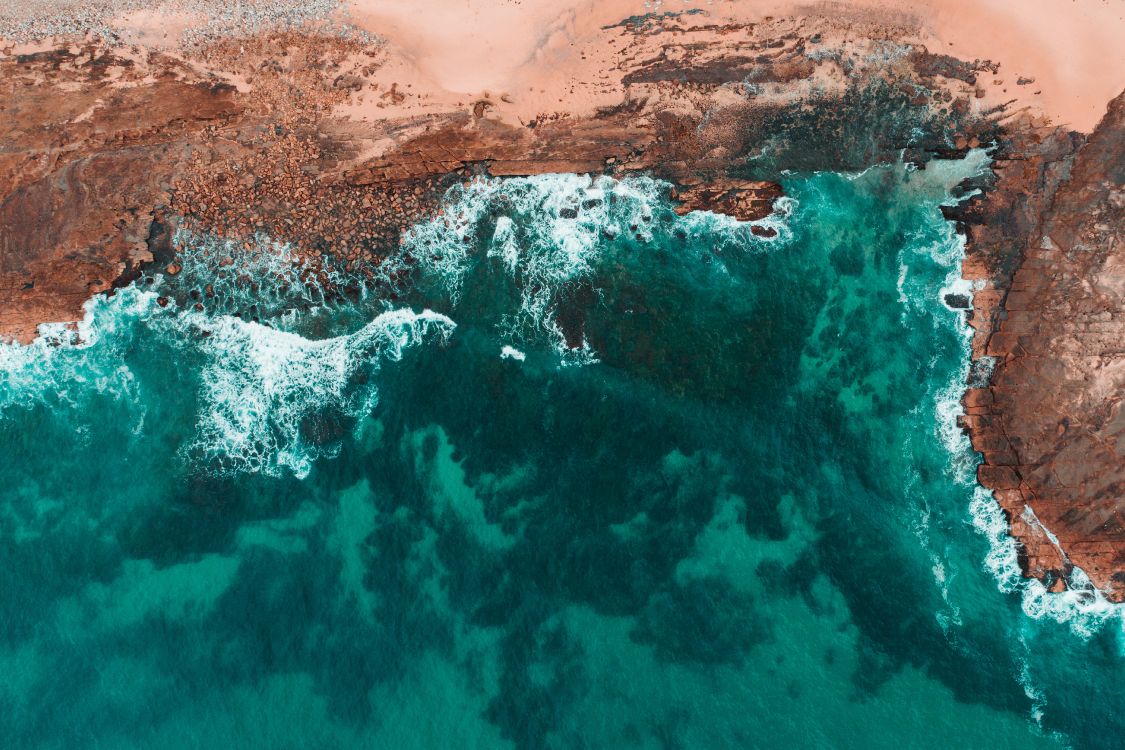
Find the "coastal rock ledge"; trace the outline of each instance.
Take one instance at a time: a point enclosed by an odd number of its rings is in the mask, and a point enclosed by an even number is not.
[[[979,194],[945,211],[969,235],[963,276],[978,283],[969,320],[976,332],[963,424],[984,460],[978,476],[1007,512],[1024,572],[1056,591],[1078,585],[1077,566],[1115,601],[1125,601],[1125,412],[1125,254],[1119,241],[1125,200],[1125,94],[1112,102],[1103,122],[1087,138],[1019,109],[998,63],[932,52],[912,23],[888,24],[867,13],[846,14],[834,7],[804,16],[719,21],[702,10],[648,14],[592,27],[567,54],[576,71],[555,71],[552,52],[532,86],[468,95],[432,87],[393,47],[373,35],[284,29],[198,37],[151,47],[86,33],[48,39],[0,33],[0,341],[32,341],[42,323],[71,323],[81,317],[83,302],[143,277],[182,269],[177,228],[217,237],[249,251],[260,235],[288,244],[302,264],[334,263],[358,273],[387,257],[410,226],[437,213],[445,190],[471,179],[560,172],[654,177],[667,181],[680,211],[713,210],[754,222],[770,215],[788,171],[855,170],[901,158],[918,166],[996,143],[993,174],[964,187]],[[1028,78],[1017,79],[1026,101],[1041,92]],[[207,289],[192,289],[197,309],[209,304]],[[759,222],[753,233],[768,238],[775,230]]]
[[[1023,128],[997,160],[997,185],[986,201],[968,204],[957,217],[968,226],[969,239],[964,276],[985,285],[974,298],[974,368],[964,399],[963,423],[984,460],[977,473],[981,484],[992,491],[1009,518],[1024,575],[1039,579],[1053,592],[1081,586],[1072,573],[1077,566],[1113,601],[1125,601],[1125,382],[1125,249],[1121,237],[1125,207],[1125,92],[1110,103],[1106,117],[1087,139],[1061,130]]]
[[[0,39],[0,340],[32,341],[41,323],[79,320],[85,300],[175,264],[177,228],[249,246],[261,235],[290,245],[296,258],[309,264],[336,263],[358,273],[379,263],[412,225],[435,214],[447,189],[478,177],[513,177],[557,172],[654,177],[668,182],[679,211],[711,210],[753,223],[771,214],[785,170],[857,170],[902,157],[919,162],[988,142],[1005,107],[983,97],[983,77],[997,66],[933,53],[876,22],[825,16],[719,23],[697,13],[660,13],[596,28],[576,59],[601,59],[582,82],[563,79],[549,100],[486,90],[474,96],[427,89],[387,44],[370,36],[284,29],[150,48],[92,36],[46,39],[32,44]],[[776,230],[758,224],[754,234],[768,238]]]

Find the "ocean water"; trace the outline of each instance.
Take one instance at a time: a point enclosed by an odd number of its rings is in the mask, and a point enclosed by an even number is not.
[[[1125,743],[1125,663],[1120,612],[1093,594],[1054,596],[1020,579],[998,509],[973,481],[977,458],[954,424],[969,357],[964,312],[945,306],[944,295],[972,291],[957,278],[963,243],[938,211],[959,181],[988,166],[981,152],[960,161],[874,167],[860,174],[789,174],[769,239],[730,219],[705,213],[676,217],[661,182],[557,175],[476,183],[450,191],[441,217],[415,228],[367,283],[341,272],[329,293],[267,238],[248,256],[207,237],[188,237],[184,272],[91,300],[79,331],[49,330],[33,346],[0,348],[0,740],[12,748],[1111,748]]]

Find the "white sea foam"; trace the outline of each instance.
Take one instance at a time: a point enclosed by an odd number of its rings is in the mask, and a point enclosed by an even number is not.
[[[321,410],[354,415],[372,407],[377,394],[374,385],[355,386],[356,375],[368,378],[379,362],[400,357],[403,349],[433,335],[448,336],[454,325],[446,316],[402,310],[384,313],[355,333],[314,341],[297,334],[299,320],[326,301],[323,289],[356,279],[332,277],[333,268],[306,265],[285,245],[260,235],[247,245],[181,231],[174,238],[181,268],[175,276],[156,275],[145,284],[129,286],[112,298],[94,297],[76,330],[49,326],[31,346],[0,348],[0,403],[41,394],[65,402],[82,389],[108,391],[142,405],[128,361],[129,346],[138,336],[163,336],[171,346],[203,356],[197,434],[184,453],[218,471],[289,471],[302,476],[322,449],[307,437],[308,421]],[[443,215],[414,227],[404,236],[403,252],[382,269],[388,282],[413,262],[439,281],[455,307],[474,261],[479,230],[493,222],[483,257],[498,264],[519,289],[519,305],[501,318],[499,333],[512,343],[501,355],[521,361],[520,341],[538,340],[557,351],[561,365],[584,365],[599,360],[586,338],[571,347],[556,317],[560,294],[577,281],[590,277],[616,235],[645,243],[674,226],[688,233],[710,231],[716,238],[731,234],[730,218],[700,212],[683,219],[672,216],[668,184],[642,176],[625,179],[571,175],[544,175],[506,180],[479,180],[450,192]],[[761,223],[783,232],[795,202],[782,198],[776,216]],[[188,296],[199,293],[203,311],[195,311]],[[740,226],[747,242],[764,243]],[[268,327],[252,320],[269,318]]]
[[[970,364],[969,360],[972,329],[963,324],[963,320],[951,316],[951,310],[944,303],[944,295],[955,289],[971,297],[972,287],[961,284],[961,264],[965,250],[964,238],[957,234],[950,223],[941,226],[939,238],[928,243],[920,230],[910,236],[906,244],[913,254],[927,257],[946,270],[946,276],[935,300],[928,285],[922,294],[914,293],[909,289],[911,260],[904,251],[896,286],[903,309],[901,320],[905,326],[914,325],[907,317],[911,312],[929,317],[939,326],[944,326],[946,321],[953,322],[962,341],[961,364],[952,379],[933,394],[933,408],[937,423],[937,435],[950,457],[950,466],[953,476],[962,483],[969,484],[974,482],[975,469],[978,462],[967,437],[958,425],[958,419],[963,413],[961,400]],[[936,356],[930,363],[931,369],[936,363]]]
[[[928,555],[935,584],[937,585],[943,601],[948,609],[934,614],[943,632],[947,632],[952,625],[960,626],[962,622],[961,611],[951,597],[951,583],[956,574],[956,568],[952,574],[947,567],[947,562],[937,550],[930,530],[932,514],[926,495],[919,487],[921,477],[916,469],[911,468],[906,478],[906,493],[916,506],[916,514],[911,520],[911,529],[922,547]],[[914,450],[913,436],[907,435],[905,439],[905,450],[909,453]]]
[[[1018,660],[1020,665],[1019,682],[1031,704],[1030,717],[1037,726],[1042,728],[1042,721],[1046,707],[1046,698],[1041,689],[1035,685],[1031,675],[1028,655],[1030,650],[1026,640],[1021,633],[1019,640],[1024,653],[1019,656]]]
[[[176,276],[163,278],[164,286],[172,296],[207,289],[207,297],[202,301],[210,314],[233,314],[270,320],[274,326],[283,326],[292,321],[295,311],[321,308],[341,289],[352,289],[362,297],[368,296],[370,279],[367,274],[348,272],[337,262],[325,256],[313,262],[294,251],[288,243],[279,242],[260,232],[247,242],[191,232],[181,228],[176,231],[172,241],[180,249],[176,257],[181,269]],[[374,276],[375,266],[364,265],[362,269]]]
[[[625,181],[570,174],[550,174],[524,178],[473,181],[468,188],[454,188],[446,198],[448,205],[443,216],[412,228],[404,238],[404,246],[424,263],[426,269],[438,277],[455,304],[459,299],[465,277],[472,266],[473,237],[490,214],[499,213],[484,257],[496,259],[521,290],[520,305],[504,322],[508,333],[520,336],[534,329],[555,333],[551,325],[557,294],[565,285],[592,274],[604,233],[615,236],[630,232],[650,241],[653,212],[665,185],[649,178],[635,178]]]
[[[200,375],[198,430],[182,451],[188,460],[201,460],[212,470],[220,472],[264,471],[278,474],[283,468],[303,477],[323,448],[306,436],[306,420],[331,409],[351,418],[374,408],[378,392],[371,378],[384,362],[401,359],[405,349],[428,339],[447,338],[456,325],[447,317],[428,310],[418,313],[406,308],[385,312],[354,333],[316,341],[232,316],[177,309],[174,300],[159,304],[157,292],[131,285],[111,297],[97,296],[86,302],[84,318],[75,327],[45,326],[33,344],[0,346],[0,407],[37,401],[79,407],[90,393],[106,394],[129,403],[137,414],[136,433],[144,426],[144,397],[128,359],[139,337],[158,337],[175,351],[200,353],[206,362]]]
[[[681,223],[690,235],[708,234],[722,250],[752,251],[778,244],[784,244],[792,239],[791,217],[799,206],[799,200],[790,196],[781,196],[774,201],[772,214],[748,223],[728,215],[707,211],[693,211],[682,218]],[[774,231],[772,236],[763,236],[754,234],[754,226]]]
[[[1009,524],[1000,506],[990,491],[976,484],[975,472],[980,460],[957,421],[963,411],[961,400],[969,370],[969,352],[971,345],[971,329],[963,324],[964,352],[963,363],[956,378],[937,394],[935,409],[938,420],[938,434],[949,455],[952,474],[960,483],[973,487],[973,497],[970,503],[969,512],[974,528],[985,537],[990,546],[983,565],[992,575],[1001,591],[1021,595],[1023,612],[1033,619],[1049,619],[1068,626],[1073,632],[1083,637],[1089,637],[1112,619],[1119,618],[1125,628],[1125,607],[1108,601],[1080,568],[1074,567],[1069,577],[1067,591],[1056,593],[1049,592],[1041,581],[1024,577],[1019,566],[1017,544],[1010,534]],[[1044,528],[1057,547],[1057,540]]]
[[[402,253],[389,259],[381,275],[395,279],[399,271],[417,262],[425,274],[437,281],[454,306],[460,303],[468,273],[483,259],[495,263],[519,289],[519,305],[503,316],[498,324],[500,337],[511,341],[535,343],[540,338],[558,351],[567,364],[596,362],[596,355],[586,343],[576,349],[568,346],[556,318],[560,294],[577,282],[591,276],[613,246],[609,240],[618,236],[646,243],[674,227],[690,236],[709,232],[716,243],[741,242],[745,248],[760,247],[769,240],[753,236],[749,224],[707,212],[694,212],[685,217],[673,217],[668,199],[670,184],[643,176],[619,180],[606,176],[547,174],[523,178],[476,179],[467,186],[456,185],[446,196],[442,216],[415,226],[404,235]],[[773,228],[781,238],[788,232],[787,219],[796,204],[792,199],[778,199],[775,214],[757,224]],[[477,246],[483,238],[483,254]]]
[[[625,181],[570,174],[547,174],[523,178],[474,180],[468,187],[456,186],[446,195],[446,206],[442,216],[415,226],[404,235],[404,246],[424,262],[428,270],[438,275],[455,300],[470,266],[472,242],[465,242],[465,237],[474,238],[477,229],[491,213],[499,213],[486,255],[499,259],[510,274],[521,276],[529,288],[538,284],[554,286],[589,273],[602,231],[620,235],[634,225],[640,235],[651,238],[650,224],[654,207],[665,184],[648,178],[634,178]],[[539,311],[540,300],[533,291],[523,302],[529,312]]]
[[[934,408],[937,421],[937,435],[949,455],[951,474],[961,485],[970,486],[975,483],[976,468],[979,460],[972,449],[970,440],[959,425],[959,419],[964,412],[961,400],[968,371],[968,362],[966,357],[958,371],[956,377],[936,394]]]
[[[977,287],[971,282],[960,278],[966,240],[947,222],[940,238],[930,243],[912,243],[941,267],[948,269],[937,299],[910,293],[909,262],[905,261],[898,282],[900,299],[917,313],[930,315],[936,321],[952,321],[957,327],[962,343],[961,365],[952,380],[933,395],[933,407],[937,422],[937,436],[947,451],[951,477],[974,492],[968,511],[974,528],[988,540],[989,549],[983,564],[996,581],[1000,591],[1019,594],[1023,611],[1034,620],[1048,619],[1066,625],[1076,634],[1087,638],[1111,620],[1120,618],[1125,625],[1125,607],[1110,602],[1092,584],[1085,572],[1075,567],[1070,575],[1068,591],[1053,594],[1038,580],[1024,578],[1021,573],[1016,542],[1011,536],[1007,519],[991,492],[977,485],[975,476],[979,458],[957,420],[963,412],[961,400],[969,373],[972,332],[960,311],[944,305],[945,294],[959,294],[971,298]],[[960,180],[956,164],[943,162],[935,165],[941,172],[938,176],[948,190]],[[945,568],[929,549],[936,582],[945,594],[949,584]],[[987,156],[979,148],[970,155],[975,174],[988,167]],[[1035,712],[1043,708],[1035,703]]]
[[[83,318],[74,325],[48,324],[40,326],[38,336],[29,344],[0,344],[0,407],[46,400],[77,407],[80,392],[86,390],[119,398],[136,397],[136,379],[121,354],[129,339],[132,327],[156,309],[157,294],[129,287],[112,297],[96,296],[85,302]],[[86,351],[99,350],[99,356],[86,356]]]
[[[1009,524],[999,504],[990,491],[978,485],[974,487],[969,512],[973,527],[989,542],[989,550],[983,563],[996,581],[1000,591],[1020,594],[1023,612],[1033,619],[1049,619],[1068,626],[1077,635],[1088,638],[1112,619],[1119,619],[1125,629],[1125,607],[1108,601],[1080,568],[1074,567],[1069,577],[1067,591],[1056,593],[1049,592],[1040,580],[1024,578],[1019,565],[1017,543],[1010,533]],[[940,433],[950,455],[954,473],[962,482],[975,484],[975,468],[979,461],[967,438],[956,425],[956,417],[961,413],[959,395],[964,389],[962,378],[944,391],[938,406],[941,422]]]
[[[428,310],[419,313],[401,309],[381,314],[356,333],[317,341],[225,315],[210,324],[205,346],[211,361],[202,373],[204,410],[200,417],[196,439],[188,448],[210,460],[210,466],[221,472],[262,471],[275,474],[284,467],[299,477],[306,475],[321,449],[303,433],[303,420],[331,408],[353,418],[373,409],[378,391],[369,381],[357,386],[353,379],[360,374],[366,382],[383,361],[401,359],[404,349],[433,336],[448,337],[456,325],[447,317]]]
[[[1023,578],[1019,564],[1016,542],[1010,535],[1007,520],[999,504],[988,490],[978,486],[970,506],[970,513],[974,527],[988,539],[990,548],[985,560],[985,565],[995,578],[1001,591],[1019,593],[1023,611],[1032,619],[1049,619],[1068,626],[1077,635],[1089,637],[1098,631],[1110,620],[1123,618],[1122,606],[1110,602],[1094,587],[1082,569],[1073,568],[1069,580],[1070,588],[1065,592],[1051,593],[1039,580]]]
[[[503,345],[501,352],[501,359],[510,359],[522,362],[526,360],[526,354],[523,352],[509,345]]]

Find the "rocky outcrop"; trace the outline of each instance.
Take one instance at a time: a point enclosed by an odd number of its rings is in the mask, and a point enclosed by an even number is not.
[[[1041,579],[1056,592],[1070,586],[1075,565],[1112,599],[1125,602],[1125,408],[1125,246],[1121,243],[1125,216],[1125,92],[1110,104],[1104,120],[1088,139],[1026,123],[1009,129],[1010,140],[1000,154],[995,187],[955,217],[969,225],[970,241],[964,276],[986,284],[973,300],[975,386],[966,391],[964,424],[984,460],[977,475],[1008,513],[1025,575]]]
[[[833,25],[831,19],[715,25],[700,13],[650,15],[604,29],[616,57],[608,85],[621,91],[620,104],[582,113],[544,112],[527,121],[503,110],[504,101],[485,96],[455,109],[434,108],[380,75],[382,52],[372,40],[283,31],[208,41],[172,54],[82,40],[31,55],[0,48],[0,339],[31,340],[39,323],[79,319],[84,299],[137,277],[157,259],[163,269],[177,250],[169,241],[179,226],[251,244],[259,233],[289,244],[298,258],[315,264],[330,259],[362,270],[397,245],[401,231],[436,210],[439,197],[449,185],[478,175],[509,176],[559,172],[653,175],[673,183],[681,211],[709,209],[750,221],[766,217],[780,191],[775,180],[786,169],[851,169],[898,156],[906,145],[918,160],[985,139],[993,124],[972,93],[973,66],[935,58],[919,46],[913,55],[883,56],[885,30]],[[377,113],[374,120],[349,117],[356,107]],[[154,259],[155,235],[162,237],[163,257]]]
[[[155,209],[166,201],[173,177],[193,148],[197,148],[203,128],[238,116],[239,108],[229,87],[204,79],[173,60],[155,57],[149,66],[92,44],[0,59],[0,337],[29,340],[40,322],[71,321],[81,316],[81,303],[153,259],[147,243]],[[163,72],[160,78],[150,75],[153,66]]]
[[[671,197],[678,202],[676,213],[682,215],[698,210],[707,210],[728,215],[743,221],[751,221],[762,218],[771,212],[775,200],[783,195],[780,185],[764,181],[748,181],[720,178],[713,180],[687,185],[674,192]],[[774,232],[766,228],[755,228],[761,231]]]

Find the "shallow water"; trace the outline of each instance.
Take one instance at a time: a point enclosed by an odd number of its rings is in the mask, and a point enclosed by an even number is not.
[[[968,356],[963,314],[943,305],[944,293],[970,291],[957,279],[962,244],[937,209],[958,182],[986,165],[980,154],[917,171],[890,165],[855,175],[791,175],[775,239],[710,213],[675,217],[660,182],[555,176],[479,183],[450,193],[443,216],[413,230],[373,283],[335,302],[307,289],[284,263],[250,269],[256,290],[214,266],[215,242],[192,239],[202,264],[92,302],[78,334],[0,350],[0,602],[0,728],[10,747],[191,748],[240,747],[941,747],[1115,747],[1125,726],[1120,614],[1100,600],[1051,597],[1018,578],[994,503],[973,485],[976,458],[954,423]],[[201,313],[192,309],[187,283],[215,286]]]

